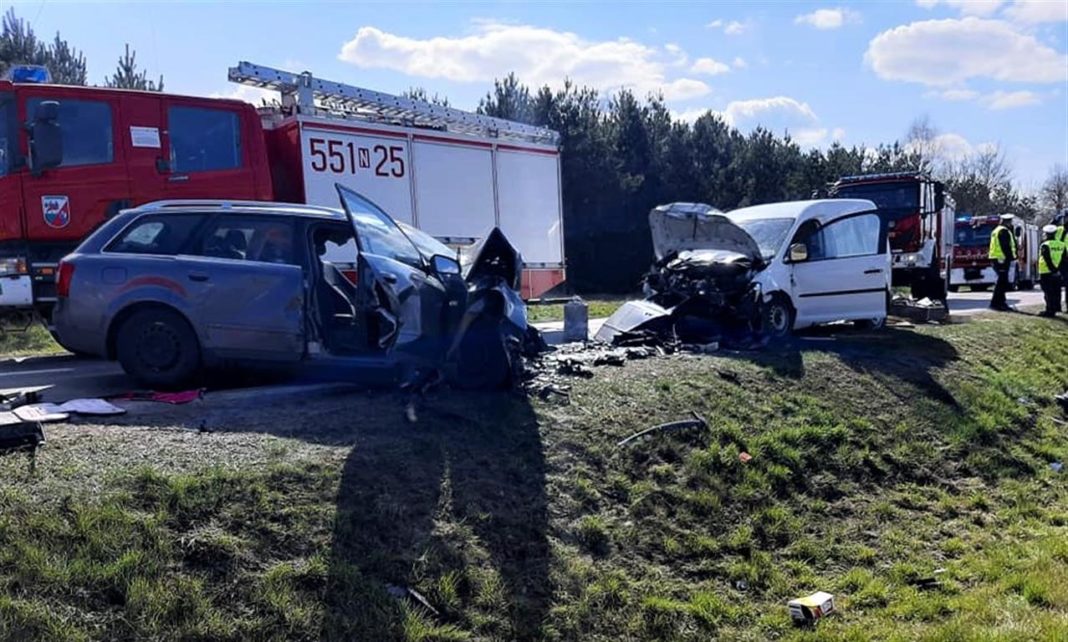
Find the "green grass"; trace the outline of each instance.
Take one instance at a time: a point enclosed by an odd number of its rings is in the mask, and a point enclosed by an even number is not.
[[[597,369],[594,379],[574,380],[570,405],[507,394],[435,393],[419,405],[415,424],[404,420],[407,398],[398,394],[352,394],[242,408],[183,407],[152,417],[126,416],[123,426],[53,426],[32,475],[23,456],[0,457],[0,639],[424,640],[1062,640],[1068,630],[1068,479],[1048,466],[1068,458],[1068,426],[1052,397],[1068,388],[1068,328],[1063,321],[1011,315],[984,317],[962,324],[801,343],[779,352],[653,359]],[[818,589],[834,593],[840,610],[812,629],[793,626],[785,602]],[[710,429],[659,436],[619,449],[618,440],[649,425],[685,417],[693,409],[709,419]],[[398,587],[412,587],[431,607],[390,594]],[[173,431],[204,420],[216,433]]]
[[[584,299],[588,307],[588,315],[590,319],[609,317],[626,300],[622,298],[593,298]],[[542,322],[563,320],[563,304],[555,304],[535,305],[528,305],[527,311],[529,321],[537,323]]]
[[[64,349],[53,340],[47,329],[35,322],[26,330],[22,332],[9,331],[0,333],[0,358],[63,353]]]

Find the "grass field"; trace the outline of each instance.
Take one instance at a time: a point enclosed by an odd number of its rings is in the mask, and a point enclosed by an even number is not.
[[[589,319],[605,318],[611,315],[626,299],[618,298],[597,297],[597,298],[584,299],[588,307],[588,315]],[[563,304],[547,304],[545,305],[529,305],[527,309],[529,321],[537,323],[548,321],[563,321]]]
[[[56,343],[45,328],[36,322],[23,332],[10,332],[0,333],[0,358],[47,354],[54,354],[64,352],[63,348]]]
[[[109,425],[53,425],[32,475],[23,456],[0,457],[0,638],[15,640],[155,639],[438,640],[1064,640],[1068,629],[1068,477],[1048,465],[1068,458],[1068,427],[1051,397],[1068,387],[1068,324],[1014,315],[978,318],[966,324],[805,341],[778,352],[667,357],[598,368],[594,379],[574,381],[570,406],[512,394],[434,393],[418,405],[416,422],[407,422],[400,394],[346,394],[260,406],[186,406]],[[835,593],[840,610],[812,629],[793,626],[785,601],[818,590]],[[620,448],[617,441],[650,425],[686,417],[693,410],[708,418],[710,430],[661,436]],[[391,595],[408,586],[424,596],[431,608]]]

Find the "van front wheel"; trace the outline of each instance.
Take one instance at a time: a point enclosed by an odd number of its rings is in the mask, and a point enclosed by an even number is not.
[[[773,339],[782,339],[791,335],[793,329],[795,317],[795,311],[787,298],[780,294],[772,295],[772,299],[764,304],[762,318],[762,328],[765,335]]]

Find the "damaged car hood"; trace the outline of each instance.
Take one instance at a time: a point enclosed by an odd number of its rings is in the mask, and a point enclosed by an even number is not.
[[[743,255],[755,264],[761,261],[761,252],[757,243],[751,236],[720,211],[704,203],[673,203],[655,207],[649,214],[649,220],[655,256],[659,261],[672,254],[679,254],[688,250],[705,250],[722,252],[724,257],[730,254]]]
[[[489,277],[501,280],[514,290],[519,291],[523,265],[523,261],[519,251],[510,243],[499,227],[495,227],[478,242],[461,250],[460,260],[465,280],[470,283]]]

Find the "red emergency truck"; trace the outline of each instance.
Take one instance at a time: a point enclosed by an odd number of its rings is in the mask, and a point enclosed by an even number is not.
[[[54,299],[57,262],[95,228],[122,209],[155,200],[199,198],[284,201],[337,206],[332,184],[340,182],[366,195],[395,216],[457,247],[472,243],[496,224],[522,252],[526,264],[522,295],[535,297],[564,280],[562,205],[558,135],[551,130],[400,97],[243,62],[229,70],[229,80],[279,92],[281,100],[259,109],[243,101],[124,90],[0,80],[0,319],[6,327],[26,327],[34,317],[47,319]]]

